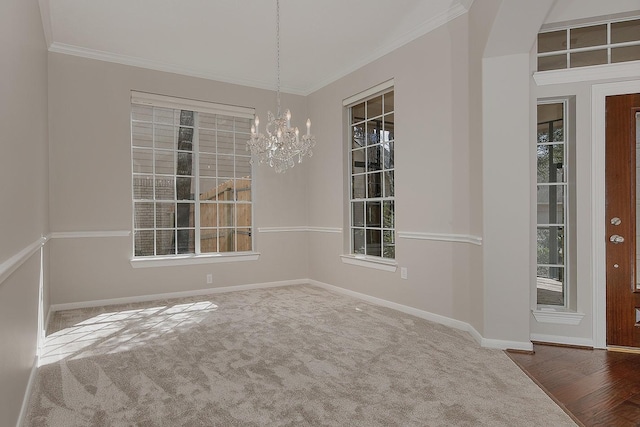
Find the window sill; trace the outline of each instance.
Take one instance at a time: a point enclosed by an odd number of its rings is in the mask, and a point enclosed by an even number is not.
[[[390,260],[385,260],[381,258],[368,257],[363,255],[340,255],[343,263],[363,267],[386,271],[393,272],[397,271],[397,262]]]
[[[248,261],[254,261],[259,259],[260,252],[244,252],[242,253],[220,254],[198,255],[186,255],[166,257],[146,257],[134,258],[130,260],[132,267],[139,268],[169,266],[186,265],[203,264]]]
[[[547,323],[571,325],[578,325],[586,314],[569,310],[565,308],[556,308],[545,306],[539,306],[538,308],[532,311],[533,315],[538,323]]]

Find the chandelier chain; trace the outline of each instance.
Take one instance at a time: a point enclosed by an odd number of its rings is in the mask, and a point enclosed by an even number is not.
[[[276,0],[276,41],[277,63],[277,116],[281,116],[281,101],[280,88],[281,84],[280,77],[280,13],[279,0]]]

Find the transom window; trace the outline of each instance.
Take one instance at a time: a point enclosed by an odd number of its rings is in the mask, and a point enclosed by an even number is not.
[[[187,254],[193,255],[251,251],[253,247],[252,230],[252,171],[249,154],[245,149],[250,133],[252,110],[193,101],[192,105],[187,101],[134,92],[132,96],[131,127],[134,257],[169,257]]]
[[[394,161],[394,90],[390,89],[383,93],[376,94],[347,106],[349,113],[349,134],[350,144],[349,153],[350,175],[350,238],[352,254],[395,259],[395,202],[394,179],[395,166]]]
[[[543,71],[581,67],[594,65],[609,64],[640,60],[640,19],[635,18],[591,25],[587,26],[571,27],[559,30],[548,30],[538,34],[538,71]]]

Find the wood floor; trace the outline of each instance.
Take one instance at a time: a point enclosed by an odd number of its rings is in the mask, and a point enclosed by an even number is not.
[[[602,350],[580,349],[538,344],[534,344],[534,354],[510,352],[506,353],[581,426],[613,426],[617,427],[640,426],[640,354],[625,353]]]

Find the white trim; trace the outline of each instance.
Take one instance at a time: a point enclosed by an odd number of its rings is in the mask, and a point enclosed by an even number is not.
[[[640,61],[630,61],[630,62],[607,64],[575,68],[537,72],[533,73],[533,78],[538,86],[557,84],[564,84],[597,80],[626,78],[636,78],[640,73]]]
[[[94,238],[117,237],[127,237],[131,235],[131,231],[127,230],[114,230],[110,231],[82,231],[60,232],[51,232],[51,238],[61,239],[70,238]]]
[[[38,0],[41,18],[45,40],[46,45],[47,49],[52,45],[53,39],[52,27],[50,13],[50,5],[49,0]]]
[[[134,104],[166,108],[195,111],[203,113],[226,115],[231,115],[235,117],[239,117],[253,119],[255,115],[255,108],[236,106],[216,103],[212,102],[195,100],[149,93],[135,91],[131,90],[131,103]]]
[[[357,94],[351,96],[343,100],[343,106],[348,108],[356,104],[361,102],[367,98],[375,94],[385,91],[390,88],[394,87],[394,79],[391,79],[384,82],[363,91]]]
[[[361,300],[377,305],[389,308],[408,314],[430,321],[460,330],[467,331],[470,325],[468,323],[447,317],[404,305],[350,290],[315,280],[309,279],[308,284],[315,286],[337,293],[349,296]]]
[[[446,24],[456,18],[468,12],[473,2],[472,0],[460,0],[447,10],[383,45],[374,51],[335,73],[317,82],[312,83],[306,87],[281,87],[282,92],[306,96],[330,84],[414,40]],[[238,78],[237,76],[225,76],[209,71],[157,61],[80,47],[53,41],[49,47],[49,51],[64,54],[160,71],[213,80],[228,83],[264,89],[272,91],[274,83],[270,82]]]
[[[560,336],[543,334],[534,334],[533,332],[530,336],[531,340],[534,341],[549,343],[571,345],[589,347],[593,347],[593,340],[587,338],[571,337]]]
[[[340,255],[340,256],[343,263],[357,266],[375,269],[385,271],[391,272],[395,272],[398,266],[397,262],[390,260],[386,260],[382,258],[373,257],[369,257],[364,255],[346,255]]]
[[[39,332],[42,336],[39,348],[38,349],[38,356],[40,356],[42,350],[43,350],[45,342],[46,342],[46,332],[48,328],[49,323],[54,312],[54,310],[52,310],[51,305],[48,308],[47,314],[44,322],[42,331]]]
[[[144,302],[190,297],[212,295],[229,292],[242,291],[306,284],[308,279],[300,279],[298,280],[291,280],[240,285],[185,291],[146,295],[96,300],[56,304],[52,304],[50,310],[54,312],[76,309],[97,307]]]
[[[467,243],[475,245],[482,245],[482,237],[472,235],[458,234],[436,233],[415,232],[397,231],[398,238],[424,240],[454,242]]]
[[[48,236],[42,236],[41,238],[27,246],[19,252],[0,264],[0,285],[14,272],[44,245],[48,239]]]
[[[533,344],[529,341],[524,342],[516,341],[493,339],[485,338],[483,337],[480,344],[482,347],[489,348],[505,350],[509,349],[514,350],[533,351]]]
[[[257,232],[264,233],[269,233],[292,232],[311,232],[334,233],[342,233],[342,228],[330,227],[317,227],[295,226],[289,227],[259,227]]]
[[[532,314],[538,323],[549,323],[556,324],[575,325],[579,325],[585,314],[580,312],[576,312],[558,309],[542,307],[538,309],[532,310]]]
[[[143,257],[130,259],[131,267],[138,268],[173,266],[188,265],[247,261],[255,261],[259,259],[260,252],[248,252],[244,253],[236,252],[221,253],[198,255],[188,254],[190,255],[177,255],[165,257]]]
[[[18,419],[15,427],[22,427],[27,413],[29,402],[35,382],[38,370],[39,360],[37,355],[34,359],[25,391]]]
[[[309,227],[308,226],[307,231],[311,232],[328,233],[342,233],[342,228],[336,227]]]
[[[502,349],[514,349],[531,351],[533,347],[531,342],[523,342],[489,339],[482,337],[480,333],[472,326],[468,323],[451,318],[426,311],[393,302],[357,292],[314,280],[308,279],[308,284],[378,305],[392,309],[456,329],[468,332],[477,343],[483,347]]]
[[[632,11],[628,12],[625,12],[594,17],[584,18],[580,19],[563,21],[543,24],[540,29],[539,33],[561,30],[571,28],[590,26],[609,23],[614,21],[619,22],[626,20],[631,20],[639,18],[640,16],[637,11]]]
[[[606,273],[605,216],[605,126],[606,122],[605,111],[605,102],[606,96],[623,94],[640,93],[640,79],[622,82],[598,84],[592,86],[592,134],[591,143],[592,169],[591,173],[592,179],[592,230],[593,242],[592,253],[593,301],[593,347],[598,348],[606,348]],[[637,78],[640,72],[633,76]]]
[[[232,77],[220,75],[213,72],[147,59],[118,54],[71,45],[54,41],[49,48],[49,52],[64,54],[96,60],[165,72],[228,83],[257,88],[273,91],[273,82],[267,82],[248,79],[242,79],[235,76]],[[281,91],[287,93],[306,96],[312,92],[290,87],[281,87]]]

